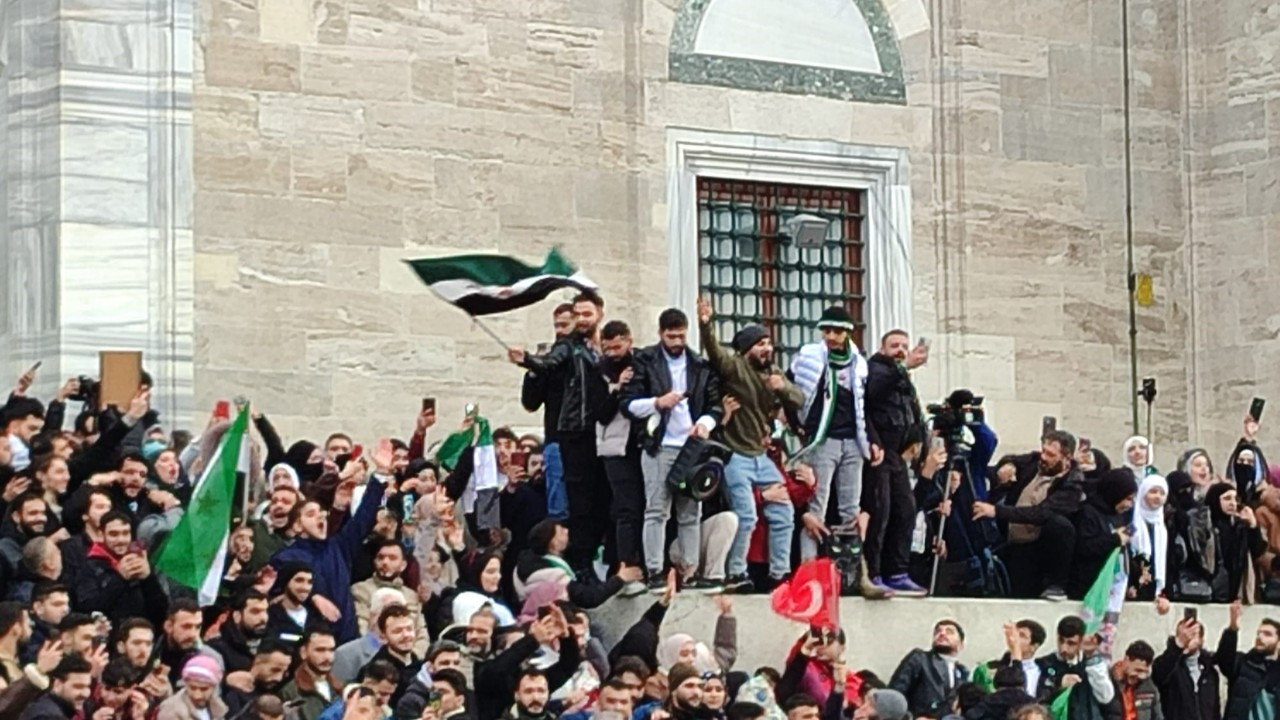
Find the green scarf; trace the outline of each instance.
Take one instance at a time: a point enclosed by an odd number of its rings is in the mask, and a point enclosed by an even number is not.
[[[834,414],[837,404],[835,400],[838,389],[838,371],[848,366],[853,359],[854,352],[851,341],[846,341],[844,348],[838,351],[828,350],[828,367],[826,372],[825,393],[825,400],[822,417],[817,431],[809,444],[804,447],[796,456],[797,460],[809,453],[825,442]]]

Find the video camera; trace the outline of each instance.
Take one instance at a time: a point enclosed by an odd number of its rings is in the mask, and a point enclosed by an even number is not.
[[[975,395],[967,389],[957,389],[941,404],[929,404],[926,409],[932,416],[933,429],[945,442],[949,450],[958,446],[970,446],[964,436],[964,429],[975,427],[985,422],[985,414],[982,406],[984,397]]]

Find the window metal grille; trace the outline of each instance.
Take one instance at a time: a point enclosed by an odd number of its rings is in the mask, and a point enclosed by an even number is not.
[[[783,368],[801,346],[817,338],[816,323],[827,306],[839,304],[847,308],[855,323],[854,341],[863,348],[865,297],[862,191],[856,190],[698,178],[699,265],[699,291],[713,302],[719,336],[726,343],[740,327],[753,322],[762,324],[771,332]],[[801,212],[818,216],[830,221],[824,247],[802,250],[778,232],[789,219]]]

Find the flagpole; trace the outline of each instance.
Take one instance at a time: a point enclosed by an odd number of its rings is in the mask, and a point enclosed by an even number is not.
[[[472,320],[475,325],[481,329],[503,348],[504,351],[509,350],[510,346],[487,325],[481,321],[479,317],[475,316],[472,316]]]

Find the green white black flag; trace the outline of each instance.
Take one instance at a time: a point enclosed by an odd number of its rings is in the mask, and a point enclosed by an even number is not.
[[[497,255],[463,255],[406,261],[417,275],[434,293],[473,316],[501,313],[534,304],[559,289],[571,288],[583,291],[595,291],[597,286],[554,248],[548,254],[541,267],[532,267],[514,258]]]

